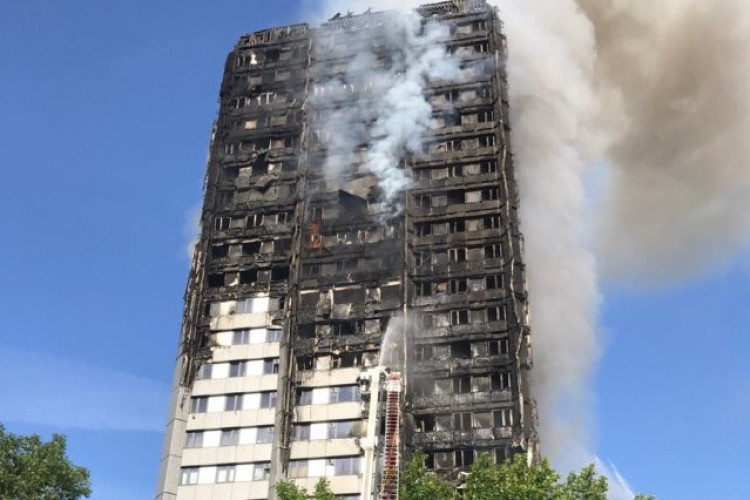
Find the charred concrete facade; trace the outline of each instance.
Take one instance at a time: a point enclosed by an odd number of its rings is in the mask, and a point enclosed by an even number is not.
[[[388,23],[388,12],[337,16],[321,26],[296,25],[266,30],[242,37],[227,59],[205,180],[201,230],[190,273],[157,499],[273,499],[275,481],[290,478],[311,490],[319,477],[326,477],[340,498],[362,498],[365,420],[370,405],[383,405],[383,398],[371,393],[364,372],[381,364],[384,337],[397,329],[402,337],[385,361],[404,374],[400,447],[405,458],[416,448],[428,452],[428,465],[448,478],[467,468],[479,452],[487,451],[501,461],[515,453],[538,454],[535,406],[529,390],[531,348],[518,203],[509,138],[507,81],[504,66],[506,46],[497,12],[481,0],[456,0],[421,6],[417,11],[424,21],[446,25],[445,51],[460,61],[461,79],[429,81],[422,96],[432,109],[433,129],[421,137],[422,149],[401,154],[398,165],[411,183],[395,200],[384,204],[382,182],[368,167],[368,141],[336,158],[325,122],[353,101],[377,109],[377,95],[369,81],[347,82],[347,67],[361,50],[372,51],[375,66],[398,65],[398,44],[377,36],[377,27]],[[362,119],[363,129],[372,129],[372,115]],[[329,170],[331,162],[341,165],[334,176]]]

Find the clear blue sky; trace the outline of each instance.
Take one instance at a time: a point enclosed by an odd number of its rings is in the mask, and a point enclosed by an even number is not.
[[[67,433],[71,458],[92,469],[95,500],[151,499],[157,475],[170,378],[181,317],[181,300],[188,267],[186,249],[190,212],[198,207],[209,131],[215,114],[224,58],[240,33],[299,20],[302,10],[297,0],[207,2],[192,0],[44,1],[4,2],[0,12],[0,214],[3,232],[0,273],[0,420],[16,432]],[[595,380],[598,454],[613,463],[635,487],[668,499],[744,499],[750,497],[745,483],[750,414],[750,338],[747,334],[750,313],[744,303],[750,290],[747,269],[739,269],[662,293],[607,292],[602,320],[609,340]]]

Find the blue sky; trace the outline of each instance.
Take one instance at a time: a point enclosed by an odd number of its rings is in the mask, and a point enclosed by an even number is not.
[[[156,480],[168,392],[181,316],[181,300],[188,267],[189,214],[199,205],[206,149],[226,54],[240,33],[299,20],[302,10],[298,2],[287,0],[272,2],[145,0],[64,2],[28,0],[3,3],[0,17],[0,155],[3,177],[0,187],[0,215],[4,236],[0,252],[0,355],[4,376],[0,378],[0,420],[15,432],[67,433],[71,458],[92,470],[96,500],[134,500],[151,498]],[[750,313],[744,303],[750,289],[747,269],[735,268],[678,288],[653,292],[606,290],[602,319],[607,347],[594,380],[597,452],[606,461],[611,461],[637,489],[655,493],[665,499],[746,499],[744,450],[750,445],[750,365],[746,361]]]

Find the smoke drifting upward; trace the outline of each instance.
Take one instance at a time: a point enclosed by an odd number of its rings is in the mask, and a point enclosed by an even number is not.
[[[580,0],[580,5],[595,25],[598,57],[595,78],[598,86],[620,95],[620,99],[605,101],[605,116],[628,121],[621,134],[613,136],[608,156],[612,166],[604,189],[598,230],[601,260],[607,278],[651,284],[689,277],[694,271],[707,271],[731,259],[750,237],[750,33],[750,4],[744,0],[712,2],[665,0],[658,2],[610,2]]]
[[[592,459],[587,441],[590,425],[587,383],[598,353],[595,330],[598,295],[594,258],[587,245],[587,208],[584,186],[591,160],[602,146],[601,138],[588,133],[595,118],[597,100],[589,77],[594,66],[593,30],[572,0],[522,1],[505,3],[501,14],[505,22],[510,52],[508,66],[510,83],[512,146],[515,153],[521,201],[522,230],[524,234],[534,348],[533,392],[539,403],[540,432],[543,451],[560,466],[573,468]]]
[[[323,168],[330,179],[338,179],[344,165],[349,165],[358,156],[361,144],[370,143],[364,161],[366,168],[376,176],[384,205],[389,212],[398,212],[403,208],[398,205],[397,199],[411,184],[400,164],[405,153],[414,153],[420,150],[424,139],[433,127],[432,109],[423,92],[428,82],[438,80],[458,80],[461,75],[458,59],[447,54],[443,41],[448,35],[448,27],[432,22],[422,26],[420,18],[415,12],[403,14],[386,13],[382,23],[374,24],[359,35],[364,49],[354,58],[340,77],[316,85],[315,95],[311,102],[313,106],[346,93],[358,93],[363,99],[345,100],[335,109],[327,113],[317,127],[318,134],[326,144],[328,154]],[[379,60],[376,54],[367,48],[376,37],[382,39],[384,44],[392,47],[393,59],[388,61]],[[323,44],[323,50],[350,52],[351,46]],[[366,127],[367,122],[372,125],[371,131]]]

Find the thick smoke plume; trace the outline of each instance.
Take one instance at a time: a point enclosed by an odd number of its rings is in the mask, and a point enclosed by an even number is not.
[[[402,208],[396,200],[411,184],[400,163],[405,153],[420,152],[424,139],[434,127],[431,104],[425,98],[424,91],[429,81],[458,79],[462,76],[458,59],[447,54],[443,41],[448,37],[448,28],[438,23],[428,23],[423,26],[417,13],[410,12],[403,14],[385,13],[382,23],[375,24],[359,34],[361,50],[340,77],[319,84],[312,102],[313,106],[333,97],[347,93],[356,93],[362,98],[341,102],[338,108],[328,112],[323,120],[318,123],[317,131],[326,144],[327,150],[324,171],[332,180],[338,178],[343,168],[358,157],[362,143],[370,144],[363,159],[366,168],[376,176],[383,202],[388,212],[399,212]],[[394,49],[394,59],[380,62],[368,43],[379,36]],[[333,45],[327,49],[342,54],[352,49],[344,45]]]
[[[750,24],[750,3],[744,0],[705,2],[685,0],[662,0],[658,2],[579,0],[580,5],[595,27],[597,50],[596,84],[618,98],[605,101],[605,117],[625,122],[622,133],[613,136],[607,158],[611,163],[602,199],[598,233],[602,264],[607,276],[619,280],[634,278],[643,284],[688,277],[695,271],[708,271],[732,258],[750,237]]]

